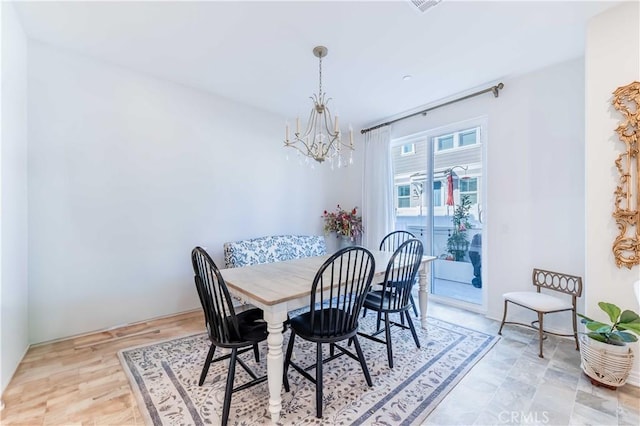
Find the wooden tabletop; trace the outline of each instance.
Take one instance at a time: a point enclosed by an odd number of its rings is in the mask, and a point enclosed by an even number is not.
[[[320,267],[331,255],[325,255],[278,262],[226,269],[220,270],[227,285],[232,292],[243,294],[268,306],[274,305],[301,298],[308,295],[314,278]],[[375,261],[375,276],[384,275],[392,252],[372,251]],[[428,262],[436,258],[431,256],[423,256],[423,262]]]

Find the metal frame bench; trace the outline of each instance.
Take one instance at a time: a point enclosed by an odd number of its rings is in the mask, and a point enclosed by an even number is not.
[[[534,268],[532,275],[533,284],[537,291],[524,291],[510,292],[503,294],[504,302],[504,310],[502,322],[498,334],[502,336],[502,330],[505,324],[513,324],[531,328],[539,332],[539,357],[543,359],[543,342],[545,333],[566,337],[574,337],[576,344],[576,350],[580,349],[577,334],[576,301],[582,292],[582,277]],[[561,312],[564,311],[572,311],[573,333],[568,335],[544,330],[543,324],[544,314]],[[508,302],[537,312],[538,319],[528,324],[512,321],[506,321]],[[571,295],[571,303],[564,298],[540,292],[543,289]]]

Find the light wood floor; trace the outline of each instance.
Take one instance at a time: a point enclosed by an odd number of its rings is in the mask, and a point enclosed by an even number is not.
[[[28,351],[3,395],[4,408],[0,414],[0,424],[5,425],[69,425],[73,424],[94,425],[143,425],[144,423],[128,381],[117,356],[119,350],[160,340],[205,331],[202,311],[195,311],[179,315],[140,323],[116,329],[31,347]]]

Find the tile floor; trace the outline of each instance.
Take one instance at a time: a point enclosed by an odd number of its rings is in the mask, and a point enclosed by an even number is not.
[[[507,325],[499,342],[463,379],[427,418],[425,425],[521,425],[525,424],[546,425],[640,425],[640,388],[629,385],[613,390],[593,386],[580,369],[580,357],[573,340],[551,336],[544,343],[544,359],[538,358],[538,342],[536,332],[520,327]],[[486,318],[482,315],[429,301],[428,315],[495,334],[500,323]]]
[[[468,283],[438,279],[434,279],[434,282],[432,288],[429,292],[434,295],[456,299],[465,302],[481,305],[482,303],[482,288],[477,288]]]

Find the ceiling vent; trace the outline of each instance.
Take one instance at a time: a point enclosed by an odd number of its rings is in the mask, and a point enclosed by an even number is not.
[[[424,12],[440,3],[443,0],[409,0],[412,5],[416,7],[419,11]]]

